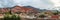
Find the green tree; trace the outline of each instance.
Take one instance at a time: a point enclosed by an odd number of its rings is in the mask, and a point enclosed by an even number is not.
[[[42,18],[47,17],[45,15],[41,15],[38,17]]]
[[[4,20],[21,20],[20,16],[12,15],[10,18],[9,15],[5,15],[4,18]]]
[[[20,20],[20,16],[13,15],[11,19],[14,20]]]

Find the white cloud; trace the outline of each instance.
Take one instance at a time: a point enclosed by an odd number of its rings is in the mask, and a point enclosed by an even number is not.
[[[60,6],[60,0],[51,0],[51,2],[53,2],[55,7],[56,7]]]
[[[3,4],[3,5],[9,7],[10,5],[10,7],[15,5],[19,5],[23,6],[21,5],[25,6],[30,5],[36,8],[45,8],[45,9],[53,7],[52,6],[52,4],[48,3],[51,1],[47,0],[2,0],[4,1]],[[1,4],[2,4],[2,3],[1,2]],[[1,7],[1,6],[0,5],[0,7]]]
[[[42,0],[14,0],[15,3],[19,5],[26,5],[24,6],[29,5],[30,5],[36,8],[43,8],[47,9],[47,8],[51,7],[51,6],[50,2],[48,5],[48,1],[50,0],[46,1],[48,0],[45,1],[45,0],[40,1]],[[47,3],[47,4],[46,5],[46,3]]]
[[[60,9],[60,8],[57,7],[60,7],[60,0],[49,0],[53,3],[54,3],[53,7],[58,10]]]

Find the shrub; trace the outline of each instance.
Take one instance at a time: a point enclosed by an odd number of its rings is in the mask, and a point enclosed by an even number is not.
[[[42,18],[47,17],[45,15],[41,15],[38,17]]]
[[[10,18],[9,15],[5,16],[4,15],[4,20],[20,20],[20,17],[15,15],[12,15]]]
[[[54,15],[58,15],[58,13],[53,13]]]
[[[9,15],[5,15],[4,18],[4,20],[11,20],[11,16],[10,18]]]

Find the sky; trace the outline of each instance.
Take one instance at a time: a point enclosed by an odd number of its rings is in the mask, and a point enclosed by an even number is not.
[[[50,0],[54,5],[53,6],[55,9],[60,10],[60,0]]]
[[[28,5],[32,6],[36,8],[43,9],[55,9],[55,7],[58,7],[60,6],[60,4],[59,0],[0,0],[0,8],[7,7],[12,7],[16,5],[23,6],[30,6]],[[56,9],[57,9],[58,8],[56,8]]]

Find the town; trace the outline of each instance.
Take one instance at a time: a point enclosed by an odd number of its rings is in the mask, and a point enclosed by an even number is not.
[[[57,10],[51,10],[41,9],[35,8],[31,6],[19,6],[17,5],[13,7],[1,8],[0,9],[0,20],[60,20],[60,12]]]

